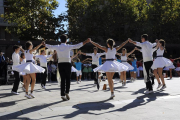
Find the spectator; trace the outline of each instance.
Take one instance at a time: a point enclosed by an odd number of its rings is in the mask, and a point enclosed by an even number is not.
[[[5,57],[3,55],[4,53],[0,51],[0,76],[1,78],[5,67]]]

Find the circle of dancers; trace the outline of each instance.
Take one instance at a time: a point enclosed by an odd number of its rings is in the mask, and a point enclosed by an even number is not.
[[[163,68],[170,71],[170,78],[172,78],[172,69],[176,69],[173,64],[174,60],[180,59],[180,58],[172,59],[168,59],[163,56],[165,49],[165,42],[163,39],[157,40],[153,43],[149,42],[147,33],[141,36],[141,42],[136,42],[129,38],[119,46],[115,47],[115,41],[112,39],[108,39],[106,43],[108,47],[99,45],[99,44],[94,42],[89,38],[83,42],[75,45],[71,45],[67,44],[67,35],[60,35],[61,45],[47,45],[44,41],[40,44],[34,48],[31,41],[27,41],[25,45],[27,50],[22,49],[22,47],[17,45],[13,46],[14,53],[12,54],[13,66],[12,68],[14,72],[15,80],[11,93],[18,95],[18,90],[20,79],[20,75],[24,76],[23,77],[23,84],[22,88],[25,93],[25,97],[29,99],[35,98],[34,92],[33,94],[36,81],[36,73],[41,73],[42,77],[41,86],[44,90],[46,85],[47,69],[47,59],[51,57],[56,53],[58,57],[58,72],[61,79],[60,83],[61,93],[61,98],[65,101],[70,100],[70,94],[69,96],[70,88],[70,84],[71,72],[76,72],[77,78],[77,83],[81,82],[82,73],[81,68],[82,64],[88,61],[88,60],[92,60],[92,65],[84,64],[83,72],[88,73],[88,71],[93,71],[93,78],[94,82],[97,86],[98,91],[100,87],[100,77],[102,76],[102,72],[106,74],[111,94],[110,99],[115,98],[114,90],[114,86],[113,77],[116,71],[120,76],[120,83],[122,83],[122,86],[126,86],[126,72],[130,70],[131,77],[131,81],[134,81],[136,78],[137,66],[137,62],[139,67],[140,75],[144,74],[144,80],[146,88],[145,94],[153,93],[154,77],[157,79],[158,85],[157,89],[163,90],[167,87],[164,79],[163,72]],[[88,43],[90,43],[96,47],[93,48],[94,52],[92,53],[83,53],[82,51],[78,51],[76,55],[70,57],[70,51],[74,49],[78,49]],[[55,51],[52,55],[46,55],[45,50],[41,50],[39,55],[34,56],[33,53],[41,47],[42,46]],[[77,62],[74,62],[76,69],[70,63],[79,55],[89,56],[92,58],[88,58],[81,62],[78,57]],[[136,46],[131,52],[127,52],[127,48],[123,48],[127,43],[131,43],[141,48],[139,50]],[[137,61],[136,57],[133,53],[135,50],[142,52],[143,60]],[[102,65],[99,60],[102,55],[106,55],[105,61]],[[34,61],[37,57],[40,61],[40,66],[34,64]],[[178,60],[176,70],[180,75],[180,64]],[[157,52],[157,56],[153,59],[153,52]],[[98,48],[104,51],[104,53],[98,53]],[[31,81],[31,89],[29,93],[29,87]],[[21,55],[19,55],[19,51],[23,51]],[[132,65],[130,65],[127,61],[131,61]],[[121,53],[117,53],[121,48]],[[116,59],[116,55],[118,56]],[[131,56],[131,58],[128,57]]]

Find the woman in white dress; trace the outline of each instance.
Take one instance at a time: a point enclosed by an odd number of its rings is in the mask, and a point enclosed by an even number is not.
[[[32,42],[28,41],[26,43],[26,49],[28,49],[24,51],[26,60],[26,63],[15,66],[13,69],[19,72],[23,72],[26,73],[27,77],[26,92],[25,97],[29,98],[27,99],[35,98],[34,94],[33,96],[34,85],[35,87],[36,78],[35,73],[41,73],[45,72],[45,69],[37,65],[32,63],[34,61],[33,56],[33,54],[32,53],[37,50],[40,46],[46,44],[43,42],[39,45],[34,48],[33,49],[33,45]],[[31,86],[31,90],[30,94],[28,94],[28,90],[31,79],[32,81]]]
[[[22,90],[25,92],[26,91],[25,86],[26,86],[26,82],[27,78],[26,77],[26,73],[25,72],[21,72],[20,74],[23,78],[23,83]],[[25,54],[23,53],[21,53],[20,60],[21,64],[27,63],[26,62]]]
[[[163,72],[163,67],[167,67],[173,65],[173,62],[172,64],[171,60],[168,59],[163,57],[165,46],[165,41],[161,39],[161,41],[160,39],[157,45],[155,49],[154,47],[154,49],[158,50],[156,51],[157,55],[155,59],[151,68],[154,70],[154,74],[158,82],[158,86],[157,89],[158,89],[162,86],[161,90],[165,89],[166,87],[166,86],[163,75],[162,76]],[[159,78],[159,76],[161,78],[161,82]]]
[[[128,66],[125,65],[115,60],[115,56],[118,50],[122,48],[128,41],[128,40],[123,43],[119,46],[115,48],[114,49],[114,45],[115,43],[113,39],[109,39],[108,38],[107,43],[108,48],[100,45],[92,41],[91,42],[92,44],[100,49],[104,50],[106,53],[106,62],[103,64],[92,70],[95,72],[99,71],[106,72],[107,80],[108,78],[109,87],[111,91],[111,94],[110,99],[114,98],[115,97],[114,92],[114,86],[113,79],[112,81],[115,72],[120,72],[128,70]]]
[[[128,70],[124,71],[121,72],[121,77],[120,75],[122,82],[122,86],[126,86],[126,71],[129,71],[134,69],[134,67],[130,65],[127,61],[129,55],[130,55],[136,50],[136,46],[134,49],[135,50],[130,51],[132,52],[127,53],[127,51],[124,47],[122,50],[122,53],[117,53],[117,55],[121,56],[121,60],[122,64],[126,65],[127,67],[128,65]]]

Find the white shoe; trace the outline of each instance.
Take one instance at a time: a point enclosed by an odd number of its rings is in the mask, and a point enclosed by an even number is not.
[[[157,90],[158,89],[162,86],[162,84],[158,84]]]
[[[19,93],[17,92],[12,91],[10,92],[16,95],[19,95]]]
[[[115,96],[116,95],[112,94],[111,95],[109,99],[113,99]]]
[[[42,89],[46,89],[46,88],[43,84],[41,87]]]
[[[25,97],[29,99],[32,99],[32,97],[27,94],[25,94]]]
[[[31,96],[33,98],[35,98],[35,96],[31,93],[28,95]]]
[[[160,90],[162,90],[166,88],[166,84],[165,86],[164,84]]]
[[[61,97],[63,101],[67,101],[67,98],[64,96]]]
[[[81,82],[81,80],[78,81]]]
[[[120,78],[119,83],[122,83],[122,80]]]
[[[77,81],[77,84],[79,84],[79,81]]]
[[[153,90],[150,91],[148,90],[143,93],[148,94],[153,93]]]
[[[70,99],[69,94],[66,94],[66,97],[69,101]]]

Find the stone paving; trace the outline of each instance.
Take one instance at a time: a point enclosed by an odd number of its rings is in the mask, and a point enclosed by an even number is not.
[[[96,86],[95,88],[92,81],[82,81],[79,85],[74,81],[71,82],[71,90],[70,94],[71,100],[69,101],[63,102],[60,97],[60,92],[59,88],[58,83],[47,83],[46,90],[41,89],[40,84],[36,84],[34,95],[37,97],[33,99],[26,99],[20,85],[19,91],[21,95],[13,95],[10,93],[13,85],[8,85],[0,86],[0,120],[9,120],[13,119],[22,120],[39,120],[37,119],[46,120],[61,120],[65,119],[80,120],[160,120],[180,120],[180,113],[179,115],[180,108],[180,78],[174,78],[171,80],[166,80],[167,88],[163,91],[156,91],[157,83],[154,87],[154,94],[146,95],[143,94],[145,85],[143,80],[137,80],[133,83],[128,82],[125,88],[121,86],[123,85],[119,83],[118,79],[114,79],[115,87],[115,93],[116,97],[112,100],[107,99],[110,97],[110,93],[109,89],[105,90],[102,90],[103,85],[108,83],[106,81],[101,83],[101,90],[97,91]]]

